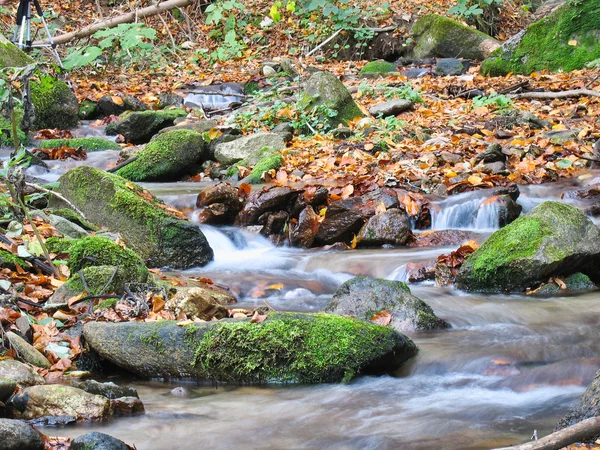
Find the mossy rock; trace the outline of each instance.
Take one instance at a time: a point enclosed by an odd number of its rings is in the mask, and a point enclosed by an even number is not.
[[[319,115],[321,120],[332,128],[336,127],[340,124],[347,125],[348,122],[358,117],[362,118],[364,115],[342,82],[334,75],[328,72],[314,72],[306,83],[298,104],[301,109],[308,110],[313,110]],[[318,108],[320,105],[337,113],[332,117],[319,112]]]
[[[398,71],[397,67],[392,63],[388,62],[384,60],[376,60],[368,63],[360,70],[359,75],[361,77],[370,77],[376,75],[390,73]]]
[[[491,54],[489,58],[484,61],[481,67],[482,73],[494,76],[501,76],[511,73],[527,74],[544,69],[552,71],[570,71],[584,68],[587,63],[600,58],[600,0],[569,0],[551,14],[529,26],[523,33],[512,39]]]
[[[353,316],[369,322],[375,314],[385,311],[391,314],[390,326],[402,332],[407,332],[419,330],[432,330],[448,327],[447,323],[437,317],[430,306],[421,299],[413,295],[407,285],[402,282],[376,278],[359,276],[351,279],[342,284],[334,293],[332,301],[326,306],[325,311],[330,313]]]
[[[9,268],[13,270],[17,264],[22,268],[29,267],[25,260],[4,249],[0,249],[0,266]]]
[[[83,100],[79,107],[79,118],[83,120],[90,120],[98,118],[101,114],[97,103],[89,100]]]
[[[39,75],[39,81],[34,81],[30,82],[31,98],[34,106],[35,114],[34,128],[38,129],[55,128],[62,129],[69,129],[75,127],[78,122],[79,107],[77,99],[71,89],[67,84],[48,75]]]
[[[0,69],[3,69],[11,67],[24,67],[34,62],[32,58],[3,36],[0,36]]]
[[[133,181],[170,181],[180,179],[183,175],[194,172],[204,160],[206,155],[205,142],[199,133],[188,130],[174,130],[157,136],[141,150],[136,155],[137,159],[131,163],[117,171],[118,175]]]
[[[75,244],[79,239],[64,238],[58,237],[53,236],[46,239],[45,243],[47,248],[49,252],[59,254],[67,254],[70,252],[71,246]]]
[[[553,201],[547,201],[534,208],[531,213],[520,217],[508,225],[492,234],[474,253],[470,255],[460,269],[456,281],[459,288],[472,291],[489,292],[506,292],[522,291],[546,280],[551,276],[566,275],[581,271],[595,278],[599,275],[598,263],[600,259],[600,229],[580,210],[572,206]]]
[[[136,145],[146,143],[163,128],[173,126],[175,119],[181,117],[185,117],[188,113],[183,109],[178,108],[158,111],[147,111],[133,112],[124,114],[118,122],[108,125],[105,131],[107,135],[115,135],[122,134],[126,141]]]
[[[241,181],[251,184],[260,184],[262,181],[262,174],[267,171],[279,169],[283,163],[284,159],[279,153],[267,148],[262,157],[258,160],[247,177]],[[235,170],[237,170],[237,165],[245,166],[243,161],[236,164]]]
[[[421,17],[417,20],[412,29],[412,36],[416,43],[412,51],[412,56],[419,59],[429,57],[452,58],[461,58],[479,60],[483,60],[500,45],[494,38],[449,18],[433,14],[429,14]]]
[[[188,221],[179,219],[167,211],[163,203],[139,186],[117,175],[108,173],[88,166],[80,166],[67,172],[60,177],[58,191],[79,209],[91,221],[112,231],[121,233],[128,247],[138,254],[150,268],[166,266],[183,269],[207,264],[213,257],[213,252],[205,237],[197,226]],[[58,199],[52,198],[50,206],[65,207]]]
[[[324,314],[272,313],[262,323],[253,323],[248,320],[224,320],[179,327],[174,322],[166,321],[151,323],[110,323],[92,322],[85,324],[83,334],[88,343],[100,356],[125,369],[145,377],[190,377],[221,382],[263,384],[268,383],[315,383],[347,381],[362,373],[382,373],[396,369],[417,353],[417,347],[410,339],[393,329],[346,317]]]
[[[91,152],[109,150],[120,150],[119,145],[114,142],[107,139],[96,137],[88,137],[84,138],[60,139],[52,139],[44,140],[39,142],[39,147],[49,149],[63,147],[78,148],[80,147],[87,152]]]
[[[146,277],[132,278],[125,269],[119,266],[92,266],[81,269],[81,273],[86,282],[85,286],[78,271],[71,276],[54,294],[51,299],[51,303],[58,304],[65,302],[70,298],[81,293],[85,290],[89,295],[97,295],[110,293],[114,293],[120,295],[124,293],[125,284],[132,283],[142,283],[146,281]]]

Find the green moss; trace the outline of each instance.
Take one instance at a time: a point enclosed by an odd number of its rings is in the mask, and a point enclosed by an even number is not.
[[[78,240],[70,247],[70,253],[68,265],[73,274],[86,267],[101,266],[118,266],[123,272],[124,277],[133,281],[144,280],[147,278],[147,269],[142,261],[132,250],[121,247],[109,239],[101,237],[91,236]]]
[[[99,302],[94,308],[94,310],[115,308],[113,307],[118,303],[119,299],[117,298],[108,298],[110,299],[105,299]]]
[[[565,281],[567,288],[571,291],[576,291],[593,290],[597,288],[597,287],[588,276],[582,273],[578,272],[569,276]]]
[[[61,139],[54,139],[44,140],[39,143],[39,148],[49,148],[68,147],[75,148],[82,147],[86,152],[90,152],[108,150],[120,150],[119,145],[114,142],[107,139],[96,137],[89,137],[85,138]]]
[[[21,51],[18,47],[11,43],[3,37],[0,41],[0,68],[2,69],[10,67],[24,67],[30,64],[34,62],[25,52]]]
[[[393,342],[401,336],[389,328],[378,326],[359,320],[327,314],[305,315],[290,313],[272,313],[263,323],[239,322],[226,322],[216,325],[202,336],[195,353],[195,366],[201,377],[223,381],[256,383],[285,382],[316,383],[351,379],[363,370],[366,361],[371,361],[394,346]],[[407,338],[406,345],[416,354],[416,346]]]
[[[275,169],[279,169],[283,163],[283,157],[278,154],[274,154],[263,158],[255,165],[250,174],[246,177],[244,181],[250,184],[257,184],[261,183],[261,178],[263,173],[267,171]]]
[[[93,119],[99,115],[99,109],[96,103],[89,100],[85,100],[81,102],[79,109],[79,118],[83,120],[89,119]]]
[[[23,268],[29,267],[26,261],[19,257],[4,249],[0,249],[0,266],[5,267],[13,268],[14,270],[16,264]]]
[[[184,109],[178,108],[156,111],[127,112],[122,114],[118,122],[108,125],[105,130],[106,134],[111,135],[122,134],[127,141],[136,144],[140,144],[148,142],[158,131],[174,124],[175,119],[186,116],[187,112]]]
[[[113,292],[117,294],[123,294],[125,283],[136,282],[143,282],[143,279],[133,279],[125,277],[125,272],[116,266],[94,266],[92,267],[86,267],[81,270],[87,284],[87,293],[90,295],[99,295]],[[75,295],[82,292],[86,289],[80,277],[79,273],[74,273],[60,289],[68,289],[70,296]]]
[[[78,105],[77,100],[73,93],[67,84],[48,75],[39,75],[39,81],[30,82],[31,96],[35,109],[35,121],[34,125],[36,129],[54,128],[65,129],[76,127],[78,120]]]
[[[249,95],[253,95],[258,92],[260,91],[260,87],[258,83],[259,82],[251,81],[244,85],[244,94]]]
[[[64,218],[80,226],[86,230],[91,231],[99,231],[100,228],[86,220],[73,210],[68,208],[51,209],[50,213]]]
[[[48,251],[52,253],[63,254],[69,254],[70,250],[74,243],[78,241],[77,239],[63,238],[55,237],[51,237],[46,239],[46,244]]]
[[[497,49],[482,65],[482,73],[494,76],[504,75],[510,72],[528,74],[541,69],[570,71],[583,68],[587,62],[600,58],[600,1],[596,0],[583,1],[579,0],[568,0],[565,4],[548,16],[528,27],[520,42],[504,49]],[[574,41],[578,43],[575,45],[568,45]]]
[[[172,179],[177,178],[191,170],[195,164],[200,162],[204,155],[205,142],[199,133],[189,130],[173,130],[160,135],[154,139],[136,154],[137,160],[118,170],[118,175],[133,181],[146,181]]]
[[[377,61],[372,61],[368,63],[360,70],[359,75],[360,76],[371,74],[383,74],[393,72],[397,72],[397,67],[393,64],[384,60],[375,60]]]

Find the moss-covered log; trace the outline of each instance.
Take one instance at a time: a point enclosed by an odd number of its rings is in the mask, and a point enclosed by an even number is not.
[[[120,150],[119,145],[114,142],[107,139],[96,137],[88,137],[84,138],[60,139],[51,139],[40,141],[38,145],[41,148],[58,148],[63,147],[78,148],[80,147],[87,152],[91,152],[109,150]]]

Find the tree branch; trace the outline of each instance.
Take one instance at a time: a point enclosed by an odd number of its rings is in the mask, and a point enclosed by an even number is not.
[[[506,95],[510,98],[515,99],[535,98],[540,99],[552,99],[573,97],[590,96],[596,97],[600,97],[600,92],[588,89],[579,89],[575,90],[571,90],[554,92],[529,92],[517,94],[510,94]]]

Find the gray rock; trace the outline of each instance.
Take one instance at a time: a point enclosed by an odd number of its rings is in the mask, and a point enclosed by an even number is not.
[[[399,209],[392,208],[380,214],[372,216],[366,224],[361,229],[357,237],[358,244],[361,246],[380,246],[385,244],[398,245],[396,246],[404,245],[407,241],[410,235],[410,226],[407,214]]]
[[[351,95],[341,81],[334,75],[328,72],[314,72],[307,82],[303,91],[300,96],[299,107],[310,110],[319,106],[324,106],[338,113],[333,117],[329,117],[321,113],[321,119],[324,123],[328,123],[333,128],[340,124],[347,125],[347,122],[358,117],[364,117],[364,115],[353,100]]]
[[[497,162],[485,163],[484,166],[483,172],[485,173],[500,174],[506,171],[506,166],[504,162],[502,161],[495,161]]]
[[[258,133],[253,135],[245,136],[230,142],[221,143],[216,146],[214,154],[215,159],[223,164],[228,165],[250,158],[261,151],[265,147],[269,147],[274,150],[281,150],[285,148],[285,142],[279,133]]]
[[[131,448],[122,441],[109,435],[98,432],[92,432],[80,436],[74,439],[71,443],[70,450],[130,450]]]
[[[375,117],[382,116],[384,117],[397,115],[405,111],[413,109],[413,104],[411,101],[403,99],[397,99],[386,102],[378,104],[373,106],[369,109],[369,113]]]
[[[580,131],[579,129],[572,129],[570,130],[554,130],[543,133],[542,137],[550,139],[550,142],[554,144],[562,145],[568,142],[573,141],[578,141],[578,135]]]
[[[434,70],[435,74],[444,76],[451,75],[459,75],[463,74],[467,70],[467,66],[463,64],[460,60],[453,58],[440,58],[437,63]]]
[[[500,46],[499,42],[485,34],[451,19],[433,14],[429,14],[419,18],[412,28],[412,34],[416,44],[411,54],[415,58],[435,57],[448,58],[461,58],[477,60],[483,60],[493,51]]]
[[[285,122],[279,124],[272,129],[271,132],[276,133],[293,133],[294,131],[294,127],[289,123]]]
[[[35,366],[48,369],[51,367],[51,364],[44,355],[18,335],[12,332],[7,332],[6,335],[12,347],[16,350],[18,355],[25,361]]]
[[[212,120],[201,120],[187,121],[184,123],[164,128],[159,131],[158,134],[162,134],[171,131],[184,129],[194,131],[198,133],[202,133],[207,132],[214,128],[218,127],[218,121],[210,119]]]
[[[385,311],[391,314],[390,326],[401,332],[409,332],[417,330],[428,330],[448,327],[446,323],[435,315],[431,307],[421,299],[411,294],[410,289],[403,282],[367,277],[355,277],[342,284],[334,293],[332,301],[326,306],[325,311],[330,313],[353,316],[363,320],[370,320],[375,313]]]
[[[185,117],[188,113],[182,109],[172,109],[172,110],[132,112],[125,115],[117,122],[106,126],[106,135],[113,135],[121,134],[127,142],[137,145],[149,142],[152,137],[162,129],[173,126],[175,119],[179,117]]]
[[[547,201],[534,208],[532,212],[519,218],[500,230],[493,233],[465,262],[458,273],[456,281],[458,287],[465,290],[487,292],[522,291],[546,280],[551,276],[562,276],[581,271],[594,279],[600,277],[600,229],[580,210],[572,206],[553,201]]]
[[[586,419],[600,416],[600,369],[596,374],[592,382],[579,400],[575,403],[567,414],[560,420],[555,429],[555,431],[571,426]],[[590,438],[585,443],[593,443],[598,439],[600,439],[600,434]]]
[[[113,411],[109,400],[102,396],[90,394],[82,390],[70,386],[56,385],[39,385],[24,388],[12,396],[6,407],[11,417],[19,419],[29,420],[47,416],[70,416],[75,417],[77,421],[100,421],[113,415]]]
[[[0,418],[0,443],[2,450],[43,450],[44,446],[40,434],[29,425],[21,420],[13,420]]]
[[[32,212],[32,216],[41,217],[52,225],[62,234],[66,237],[75,239],[84,237],[88,236],[88,232],[80,226],[72,222],[67,219],[57,215],[51,214],[47,214],[42,211],[37,210],[37,211]]]
[[[103,396],[111,400],[122,397],[134,397],[139,398],[138,394],[135,388],[131,387],[123,387],[111,382],[106,382],[102,383],[94,380],[87,380],[82,382],[74,382],[73,386],[91,394]]]
[[[15,360],[6,359],[4,360],[0,360],[0,378],[12,380],[21,386],[28,386],[41,385],[45,383],[45,380],[37,372],[27,365]]]

